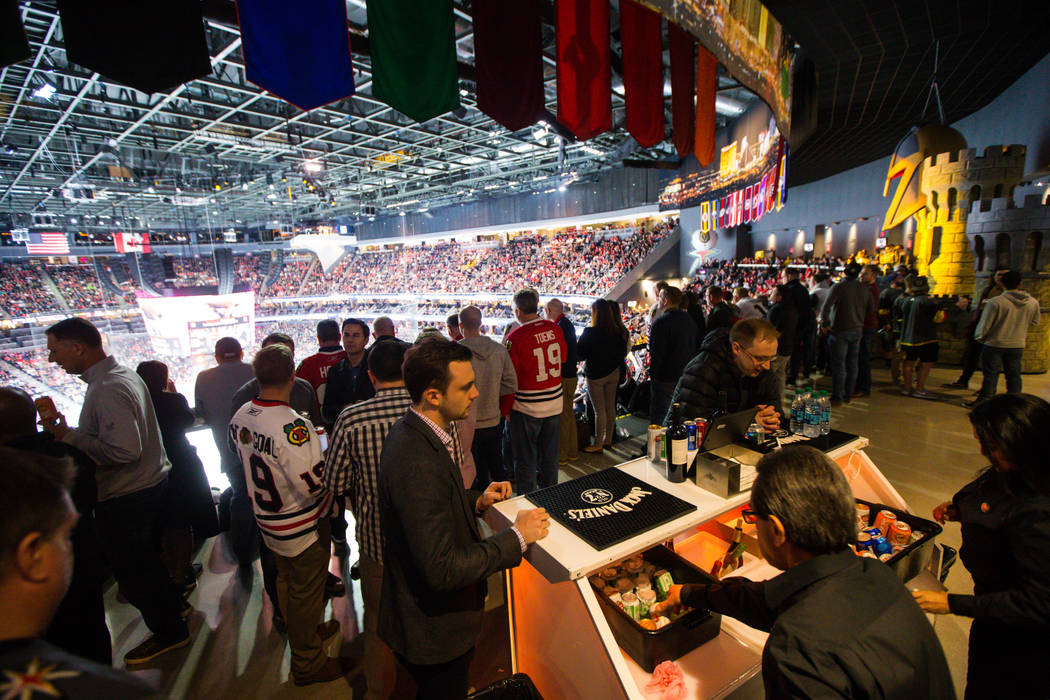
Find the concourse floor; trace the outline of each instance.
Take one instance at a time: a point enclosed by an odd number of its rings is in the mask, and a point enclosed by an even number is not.
[[[194,642],[134,671],[171,698],[361,698],[363,694],[361,619],[362,609],[359,582],[349,580],[348,567],[356,558],[352,523],[349,529],[351,553],[346,557],[333,557],[329,569],[348,582],[348,595],[332,602],[327,612],[342,624],[342,642],[339,653],[352,669],[346,678],[303,688],[295,687],[289,676],[289,653],[285,639],[272,628],[272,609],[263,592],[257,562],[250,592],[240,583],[221,536],[206,543],[197,556],[205,568],[197,590],[189,598],[195,609],[189,620]],[[832,426],[870,438],[868,453],[916,514],[928,518],[933,507],[946,500],[985,465],[960,402],[973,394],[940,387],[958,376],[958,368],[935,368],[927,388],[940,394],[939,400],[927,400],[905,397],[890,383],[887,370],[875,368],[875,385],[871,396],[832,410]],[[500,648],[507,645],[501,578],[491,580],[485,638],[495,642],[480,649],[472,669],[472,683],[479,688],[507,674],[508,660]],[[106,601],[116,663],[146,636],[146,630],[136,610],[117,601],[115,586],[111,586]],[[935,629],[943,644],[960,697],[964,683],[969,620],[949,615],[936,618]],[[561,467],[560,480],[568,480],[638,456],[644,447],[644,437],[633,437],[600,454],[585,454]],[[972,593],[972,579],[958,562],[946,580],[951,592]],[[1025,375],[1024,386],[1028,392],[1050,399],[1050,375]],[[633,435],[643,436],[648,420],[643,416],[621,417],[618,424]],[[957,548],[960,543],[959,526],[948,523],[939,541]],[[411,682],[399,678],[398,697],[411,696]],[[829,389],[829,379],[820,379],[816,385]],[[977,388],[978,375],[970,385]]]

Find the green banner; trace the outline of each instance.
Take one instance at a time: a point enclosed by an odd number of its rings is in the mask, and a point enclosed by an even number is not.
[[[460,107],[458,90],[453,10],[452,0],[367,0],[367,11],[373,73],[372,95],[420,123]]]

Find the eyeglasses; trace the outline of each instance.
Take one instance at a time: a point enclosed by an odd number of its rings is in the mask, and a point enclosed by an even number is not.
[[[751,353],[745,349],[741,348],[741,351],[749,357],[757,364],[770,364],[775,357],[775,355],[769,356],[756,356]]]
[[[745,509],[741,512],[741,516],[744,522],[748,524],[755,524],[760,516],[757,512],[751,509]]]

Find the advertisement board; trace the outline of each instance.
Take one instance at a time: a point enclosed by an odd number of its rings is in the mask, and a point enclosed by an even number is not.
[[[254,343],[254,318],[255,314],[254,291],[221,295],[205,295],[158,297],[139,296],[137,301],[155,352],[162,357],[181,357],[213,354],[215,342],[220,338],[228,336],[237,338],[243,348],[247,348]]]

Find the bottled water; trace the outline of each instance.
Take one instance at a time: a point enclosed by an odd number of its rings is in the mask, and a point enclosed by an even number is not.
[[[802,393],[796,393],[791,405],[790,416],[790,431],[793,435],[802,433],[804,420],[804,399]]]
[[[820,391],[820,402],[822,410],[822,414],[820,426],[820,435],[828,435],[830,431],[831,403],[827,391]]]
[[[814,393],[806,394],[805,411],[805,417],[803,433],[806,438],[814,438],[820,436],[820,426],[822,414],[819,397]]]

